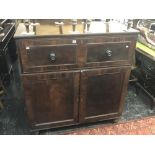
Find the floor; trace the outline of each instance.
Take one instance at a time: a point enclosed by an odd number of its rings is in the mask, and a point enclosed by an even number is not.
[[[66,131],[66,135],[154,135],[155,133],[155,117],[145,117],[143,118],[134,120],[126,121],[128,122],[123,122],[112,124],[104,125],[104,124],[97,127],[93,127],[89,129],[77,129],[73,131],[68,132],[68,134]]]
[[[42,131],[39,133],[43,135],[56,134],[121,134],[125,133],[125,129],[127,134],[132,134],[131,128],[135,128],[137,129],[135,133],[136,134],[140,133],[145,134],[146,134],[146,130],[151,132],[147,134],[154,134],[155,122],[155,108],[152,110],[150,110],[150,102],[149,98],[142,92],[140,90],[138,95],[136,95],[134,85],[130,84],[128,88],[128,93],[126,98],[125,103],[124,111],[118,123],[114,123],[111,121],[105,121],[96,123],[88,124],[83,126],[75,127],[62,128],[58,130],[55,129]],[[12,79],[11,84],[8,88],[8,96],[5,97],[5,106],[4,110],[0,112],[0,134],[3,135],[28,135],[32,133],[29,130],[28,121],[26,116],[26,112],[22,88],[20,81],[19,74],[18,63],[17,61],[14,65],[14,74]],[[138,125],[139,123],[139,127],[135,127],[137,122]],[[142,129],[144,129],[142,132],[138,131]],[[148,125],[149,127],[150,128],[146,129]],[[107,128],[110,127],[109,129]]]

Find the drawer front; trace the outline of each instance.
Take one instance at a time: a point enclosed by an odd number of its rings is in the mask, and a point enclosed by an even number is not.
[[[17,40],[17,46],[20,53],[20,57],[22,66],[22,73],[37,72],[63,70],[78,69],[82,67],[90,68],[91,67],[114,66],[127,65],[131,65],[132,61],[132,55],[133,57],[136,42],[135,37],[131,37],[120,35],[114,36],[85,36],[67,37],[65,36],[61,38],[41,38],[25,39]]]
[[[30,40],[26,42],[23,41],[20,46],[21,49],[20,50],[21,60],[23,72],[40,72],[44,71],[61,70],[67,70],[71,68],[76,68],[77,64],[77,50],[78,50],[76,42],[75,44],[69,43],[68,39],[65,44],[65,42],[57,41],[56,39],[55,43],[53,40],[48,42],[46,40],[44,41],[32,41]]]
[[[95,44],[88,44],[87,47],[87,62],[89,63],[94,62],[111,61],[128,60],[128,56],[130,43],[128,42],[121,43],[119,42],[117,43],[111,43]]]
[[[83,62],[86,68],[87,67],[100,67],[104,66],[106,67],[111,66],[130,65],[133,63],[133,59],[136,43],[136,37],[134,36],[120,35],[116,35],[115,33],[115,35],[92,37],[93,38],[88,38],[85,40],[85,44],[83,43],[84,54]]]
[[[27,65],[32,66],[37,66],[50,65],[54,65],[71,64],[75,64],[76,62],[76,45],[65,45],[53,46],[51,45],[47,46],[40,45],[42,46],[32,46],[28,47],[27,52]]]

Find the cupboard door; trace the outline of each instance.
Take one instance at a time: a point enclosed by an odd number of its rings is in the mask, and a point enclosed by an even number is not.
[[[109,119],[115,118],[121,115],[123,108],[124,99],[126,94],[127,89],[128,79],[130,71],[130,67],[124,67],[120,68],[115,68],[95,69],[91,69],[82,71],[81,75],[80,94],[80,112],[79,116],[80,122],[91,122],[100,120]]]
[[[44,129],[48,128],[53,127],[63,126],[71,124],[75,124],[77,123],[78,115],[78,109],[79,87],[79,73],[77,72],[60,72],[58,73],[54,73],[32,74],[24,75],[22,76],[23,82],[23,84],[25,92],[25,97],[27,109],[28,114],[31,126],[34,129],[40,129],[38,128]]]

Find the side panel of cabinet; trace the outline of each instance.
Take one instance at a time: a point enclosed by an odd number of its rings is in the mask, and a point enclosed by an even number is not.
[[[52,127],[56,127],[74,124],[76,124],[78,119],[78,115],[79,85],[79,75],[81,75],[77,72],[62,72],[58,73],[54,73],[34,74],[24,75],[22,76],[24,89],[25,93],[25,96],[27,111],[31,126],[34,129],[40,129],[38,128],[44,129]]]
[[[81,123],[84,122],[92,122],[100,120],[116,118],[121,115],[123,109],[123,105],[127,89],[128,80],[130,72],[131,67],[123,67],[121,68],[112,68],[98,69],[94,69],[86,70],[81,73],[80,96],[80,111],[79,118]]]

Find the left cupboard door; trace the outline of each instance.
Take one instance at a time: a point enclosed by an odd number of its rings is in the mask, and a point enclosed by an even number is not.
[[[26,104],[26,107],[28,116],[32,130],[39,129],[46,129],[54,127],[58,127],[65,126],[78,123],[78,113],[79,91],[79,83],[80,73],[77,71],[71,72],[67,71],[67,72],[41,73],[43,74],[26,74],[22,75],[23,84]]]

